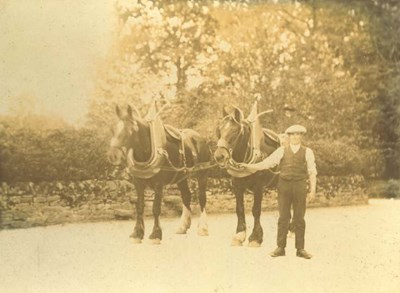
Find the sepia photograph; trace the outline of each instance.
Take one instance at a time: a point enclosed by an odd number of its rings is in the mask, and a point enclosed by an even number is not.
[[[398,293],[400,287],[400,0],[0,0],[0,293],[108,293],[119,292],[162,293],[241,293],[245,292],[302,293]]]

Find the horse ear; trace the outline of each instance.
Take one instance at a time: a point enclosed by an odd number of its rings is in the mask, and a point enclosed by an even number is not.
[[[139,111],[133,104],[133,106],[129,104],[128,103],[127,112],[128,110],[128,115],[132,118],[138,117],[136,118],[141,118],[141,116]]]
[[[215,133],[217,138],[219,139],[221,136],[221,132],[218,126],[216,129],[216,132]]]
[[[243,113],[242,112],[239,108],[235,107],[234,112],[234,117],[236,121],[240,122],[243,117]]]
[[[116,105],[115,108],[116,115],[120,118],[121,118],[121,111],[118,105]]]
[[[222,110],[223,116],[224,117],[229,115],[228,111],[227,110],[227,106],[223,106]]]
[[[127,107],[127,113],[130,118],[133,118],[132,112],[132,108],[129,104]]]
[[[139,111],[135,105],[130,105],[135,114],[138,118],[141,118],[141,115]]]

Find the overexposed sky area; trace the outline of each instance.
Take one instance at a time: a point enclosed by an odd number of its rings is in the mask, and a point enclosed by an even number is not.
[[[0,0],[0,114],[8,113],[12,98],[22,94],[34,96],[37,101],[36,111],[46,114],[53,114],[61,116],[71,123],[77,123],[81,122],[86,111],[87,100],[93,88],[93,80],[95,75],[96,65],[101,59],[105,57],[111,45],[112,36],[115,20],[113,16],[113,0]]]

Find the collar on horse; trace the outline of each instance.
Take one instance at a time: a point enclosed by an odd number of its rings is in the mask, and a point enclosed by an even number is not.
[[[166,135],[164,131],[164,127],[159,115],[162,110],[156,111],[155,103],[153,103],[148,113],[145,118],[149,125],[150,130],[151,152],[150,158],[145,162],[140,162],[136,161],[133,155],[133,150],[132,148],[128,150],[128,162],[129,170],[132,174],[134,176],[141,178],[150,178],[156,174],[161,170],[161,167],[164,163],[166,150],[164,149],[166,142]]]
[[[164,148],[166,141],[165,133],[161,130],[163,129],[161,120],[157,117],[154,119],[148,119],[150,131],[151,151],[150,159],[145,162],[140,162],[136,161],[133,155],[133,150],[132,148],[128,150],[128,163],[129,169],[133,176],[141,178],[150,178],[156,174],[161,170],[161,167],[164,163],[164,153],[166,152]]]

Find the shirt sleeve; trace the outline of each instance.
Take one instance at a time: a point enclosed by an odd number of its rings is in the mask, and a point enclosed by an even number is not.
[[[310,148],[306,148],[306,159],[308,174],[311,175],[317,175],[317,171],[316,166],[314,153],[313,152]]]
[[[270,155],[265,159],[262,162],[264,169],[269,169],[274,167],[279,164],[283,156],[284,152],[284,147],[280,147],[277,149]]]

